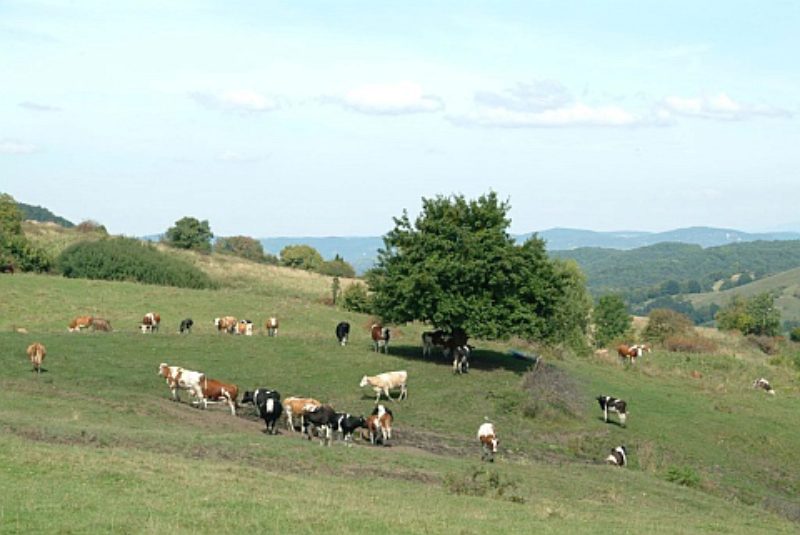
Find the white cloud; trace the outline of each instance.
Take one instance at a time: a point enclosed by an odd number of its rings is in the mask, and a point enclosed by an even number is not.
[[[401,82],[394,84],[381,84],[365,85],[351,89],[341,97],[330,99],[341,104],[347,108],[361,113],[372,114],[394,114],[427,113],[438,112],[444,108],[443,100],[435,95],[424,94],[420,85],[412,82]]]
[[[21,141],[5,139],[7,140],[0,140],[0,154],[16,154],[14,155],[30,154],[37,151],[38,147],[32,144],[20,142]]]
[[[675,96],[669,96],[663,99],[661,105],[663,109],[670,113],[682,116],[718,120],[730,121],[745,120],[760,117],[792,117],[792,112],[780,108],[764,105],[737,102],[725,93],[720,93],[715,95],[687,98]]]
[[[555,81],[546,80],[529,83],[519,83],[502,93],[486,92],[479,92],[475,94],[476,111],[470,114],[448,117],[453,123],[463,126],[497,127],[502,128],[535,128],[592,126],[597,127],[623,127],[627,126],[663,124],[661,118],[654,116],[642,116],[615,105],[592,105],[576,100],[563,85]]]
[[[25,101],[18,104],[21,107],[32,111],[43,112],[56,112],[61,111],[61,108],[45,104],[37,103],[29,101]]]
[[[248,113],[273,111],[280,107],[278,102],[274,99],[252,90],[243,90],[232,90],[216,94],[195,92],[190,94],[193,99],[206,108]]]

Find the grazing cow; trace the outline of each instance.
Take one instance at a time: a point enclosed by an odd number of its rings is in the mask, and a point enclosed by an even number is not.
[[[407,371],[393,371],[379,374],[375,376],[363,376],[360,382],[360,387],[370,386],[377,395],[375,403],[379,403],[382,392],[389,400],[395,401],[389,394],[391,389],[400,388],[401,392],[398,396],[397,401],[407,398]]]
[[[247,319],[243,319],[238,322],[236,329],[236,334],[248,336],[252,336],[253,332],[253,322]]]
[[[304,414],[306,406],[321,406],[320,402],[312,398],[288,397],[283,402],[283,409],[286,415],[287,426],[290,431],[295,431],[293,416],[299,416],[300,420],[300,429],[302,430],[304,426]]]
[[[79,316],[72,319],[69,324],[68,329],[69,332],[78,332],[84,329],[88,329],[92,325],[94,318],[91,316]]]
[[[10,263],[5,263],[7,264],[0,265],[0,273],[5,273],[14,274],[15,270],[14,266]]]
[[[760,388],[772,395],[775,395],[775,391],[770,384],[765,378],[761,378],[753,382],[753,388]]]
[[[278,335],[278,331],[279,325],[278,319],[275,317],[270,317],[265,323],[265,327],[267,331],[267,335],[271,337]]]
[[[629,359],[631,364],[635,364],[636,359],[642,356],[644,352],[650,352],[651,348],[645,344],[637,344],[630,346],[622,344],[616,349],[621,360],[624,363],[626,359]]]
[[[393,419],[393,413],[382,404],[378,404],[373,410],[366,422],[366,426],[368,434],[368,438],[373,445],[381,444],[385,445],[387,440],[391,439]]]
[[[346,346],[350,330],[350,324],[344,321],[337,324],[335,332],[336,332],[336,336],[341,346]]]
[[[186,319],[182,320],[179,327],[179,332],[182,333],[186,332],[187,334],[191,332],[191,329],[193,325],[193,321],[190,317]]]
[[[493,424],[489,422],[484,422],[479,428],[477,435],[479,441],[482,447],[482,451],[481,460],[487,460],[490,462],[494,462],[494,457],[497,452],[499,441]]]
[[[335,413],[331,428],[335,431],[339,431],[341,437],[345,443],[352,442],[352,435],[356,429],[366,427],[366,419],[362,416],[354,416],[348,413]]]
[[[201,400],[203,408],[207,408],[210,403],[225,403],[230,407],[231,414],[235,416],[236,412],[238,392],[238,387],[234,384],[225,383],[217,380],[208,378],[204,376],[200,383],[202,394]]]
[[[33,368],[37,373],[41,373],[42,368],[41,367],[43,361],[46,355],[46,349],[44,345],[38,342],[34,342],[28,346],[26,351]]]
[[[214,319],[214,324],[219,332],[226,332],[230,334],[233,334],[236,328],[237,320],[235,317],[229,316],[219,317]]]
[[[622,467],[626,466],[627,462],[627,448],[623,445],[612,449],[610,454],[605,460],[606,463]]]
[[[388,353],[388,348],[390,337],[390,331],[388,327],[384,327],[379,324],[373,324],[371,327],[371,337],[373,341],[373,350],[380,353],[382,347],[384,353]]]
[[[180,401],[178,389],[187,390],[192,396],[198,399],[203,399],[203,393],[201,383],[205,378],[205,373],[185,369],[177,366],[170,366],[165,363],[160,363],[158,374],[164,378],[171,391],[173,401]]]
[[[604,412],[604,420],[606,423],[609,421],[608,417],[610,411],[618,414],[620,424],[624,427],[626,425],[627,411],[627,405],[625,401],[609,396],[600,395],[596,398],[601,408]]]
[[[471,348],[467,345],[465,346],[457,346],[453,351],[454,358],[453,363],[453,370],[454,374],[464,374],[468,373],[469,365],[469,357],[471,353]]]
[[[259,388],[254,391],[245,391],[241,403],[253,403],[256,407],[260,416],[264,421],[266,426],[266,432],[273,435],[277,433],[277,424],[282,412],[281,397],[278,391],[266,388]]]
[[[92,330],[95,331],[111,332],[113,330],[109,321],[103,318],[99,318],[95,317],[92,322]]]
[[[326,444],[330,447],[332,436],[332,431],[336,417],[336,413],[332,406],[326,404],[317,406],[309,404],[305,408],[303,413],[305,429],[304,430],[307,435],[308,440],[312,440],[312,434],[316,429],[316,434],[321,438],[320,445]]]
[[[434,347],[438,347],[444,349],[446,336],[444,331],[440,329],[433,331],[427,331],[422,333],[423,357],[430,356]]]
[[[143,318],[141,324],[142,328],[142,332],[157,332],[159,328],[161,319],[160,314],[152,312],[148,312]]]

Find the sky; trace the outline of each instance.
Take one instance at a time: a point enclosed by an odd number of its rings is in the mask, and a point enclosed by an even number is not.
[[[424,198],[458,194],[473,199],[492,190],[509,202],[512,234],[554,228],[660,231],[699,225],[755,231],[800,229],[800,1],[544,1],[235,1],[0,1],[0,189],[21,202],[43,206],[76,223],[90,218],[106,226],[111,233],[138,236],[161,233],[185,215],[208,221],[215,236],[375,236],[385,234],[405,209],[415,218]]]

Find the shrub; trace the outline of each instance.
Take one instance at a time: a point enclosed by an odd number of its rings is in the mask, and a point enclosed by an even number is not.
[[[674,466],[669,468],[665,475],[665,479],[670,482],[676,483],[680,485],[694,488],[695,487],[699,486],[700,480],[700,475],[691,467],[687,466],[677,467]]]
[[[92,220],[86,220],[75,226],[76,230],[82,233],[98,233],[106,235],[108,234],[107,230],[104,226],[97,222]]]
[[[540,358],[530,371],[526,373],[523,379],[523,389],[529,396],[523,406],[523,415],[532,418],[548,418],[553,419],[565,416],[569,418],[574,418],[580,416],[582,409],[585,405],[581,390],[571,376],[564,371],[552,365],[544,363]]]
[[[774,355],[778,353],[780,348],[780,338],[771,336],[753,335],[752,334],[747,336],[747,340],[760,349],[764,353],[770,355]]]
[[[678,337],[688,338],[686,335],[693,329],[693,322],[688,316],[670,309],[655,309],[650,312],[647,326],[643,332],[643,339],[653,342],[664,343],[667,338]]]
[[[82,278],[108,280],[125,280],[158,285],[200,289],[215,287],[209,277],[191,264],[158,251],[153,245],[130,238],[114,238],[95,241],[78,242],[66,248],[57,259],[58,268],[63,275],[70,278]]]
[[[496,471],[482,467],[478,467],[465,474],[447,474],[444,479],[444,487],[452,494],[485,497],[507,500],[516,503],[525,503],[524,498],[517,493],[518,484],[516,480],[505,478]]]
[[[794,342],[800,342],[800,327],[794,327],[790,332],[790,340]]]
[[[674,352],[699,353],[711,353],[717,350],[717,344],[711,340],[697,336],[672,336],[665,339],[663,343],[664,347],[669,351]]]
[[[344,290],[341,295],[341,303],[343,308],[350,311],[362,313],[371,313],[372,307],[372,301],[364,284],[358,283],[353,283]]]

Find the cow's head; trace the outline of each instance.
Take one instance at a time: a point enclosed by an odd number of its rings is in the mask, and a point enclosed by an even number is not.
[[[362,378],[359,385],[361,387],[367,386],[368,384],[367,376],[366,375],[362,377]]]

